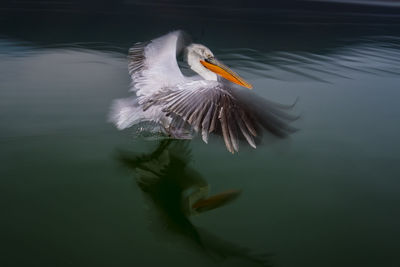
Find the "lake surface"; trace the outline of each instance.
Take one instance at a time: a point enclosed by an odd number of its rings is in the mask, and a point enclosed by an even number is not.
[[[391,22],[289,22],[235,21],[231,19],[190,18],[173,15],[154,19],[146,28],[140,27],[140,17],[132,20],[109,14],[106,20],[74,14],[53,15],[36,20],[41,15],[36,13],[22,22],[10,17],[1,19],[6,26],[0,33],[0,139],[1,247],[0,266],[259,266],[265,264],[260,257],[274,266],[381,266],[389,267],[400,266],[400,104],[400,42],[399,25]],[[239,153],[233,155],[226,151],[223,140],[215,138],[206,146],[199,137],[186,144],[185,165],[209,187],[211,195],[230,189],[242,190],[240,196],[228,205],[190,218],[192,225],[188,226],[209,242],[201,248],[191,235],[181,229],[172,231],[159,215],[161,211],[137,184],[138,175],[118,160],[120,151],[128,151],[133,158],[137,155],[148,155],[158,147],[161,141],[156,138],[138,136],[134,128],[119,132],[107,119],[113,99],[127,97],[130,81],[127,69],[127,50],[133,43],[150,40],[174,29],[184,29],[198,42],[208,46],[218,58],[254,85],[254,94],[282,103],[290,104],[299,99],[292,113],[302,115],[294,124],[300,130],[285,140],[276,140],[253,149],[242,145]],[[177,176],[188,169],[172,168]]]

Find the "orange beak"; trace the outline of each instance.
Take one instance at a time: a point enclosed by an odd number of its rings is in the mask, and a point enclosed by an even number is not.
[[[214,58],[209,58],[211,59],[206,59],[205,61],[201,60],[200,61],[201,64],[208,69],[213,72],[232,82],[240,85],[247,88],[251,89],[253,88],[251,84],[247,82],[236,73],[220,62]]]

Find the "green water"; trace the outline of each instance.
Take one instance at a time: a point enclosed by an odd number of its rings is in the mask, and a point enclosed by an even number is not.
[[[158,36],[149,32],[145,35],[132,35],[127,42],[113,44],[119,49],[97,48],[98,43],[52,45],[48,40],[44,46],[7,38],[0,40],[0,122],[1,258],[4,266],[259,266],[242,255],[247,248],[256,254],[270,253],[269,260],[274,266],[399,266],[400,236],[400,140],[400,67],[398,61],[400,53],[400,40],[394,36],[355,37],[352,41],[328,41],[315,48],[296,47],[296,43],[289,44],[276,38],[271,46],[262,48],[262,43],[235,41],[234,36],[206,34],[200,39],[217,57],[230,66],[254,85],[254,93],[278,102],[289,103],[300,97],[293,112],[302,116],[295,124],[300,130],[289,138],[260,146],[255,150],[242,145],[238,154],[232,155],[227,152],[221,139],[215,138],[206,146],[199,137],[190,142],[188,149],[192,156],[186,163],[209,184],[212,194],[229,189],[242,189],[240,197],[228,205],[191,218],[194,227],[213,235],[213,239],[241,248],[225,257],[216,256],[212,246],[207,253],[199,248],[189,235],[169,231],[157,214],[157,210],[136,184],[136,175],[117,160],[118,151],[125,149],[135,154],[150,153],[160,142],[136,137],[134,130],[119,131],[106,120],[112,99],[127,97],[130,80],[125,52],[130,44]]]

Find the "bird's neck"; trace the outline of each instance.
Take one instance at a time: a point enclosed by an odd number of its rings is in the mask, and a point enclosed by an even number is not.
[[[207,69],[200,63],[200,59],[196,57],[190,57],[189,55],[188,59],[188,63],[191,69],[197,73],[206,80],[217,81],[217,75],[213,72]]]

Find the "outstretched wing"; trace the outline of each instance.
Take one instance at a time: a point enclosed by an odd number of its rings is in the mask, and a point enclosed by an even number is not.
[[[183,49],[186,36],[182,31],[174,31],[149,42],[143,43],[138,43],[129,49],[129,72],[131,76],[133,86],[131,90],[136,92],[138,96],[142,95],[147,96],[152,94],[164,87],[173,86],[181,82],[186,81],[178,66],[176,56]]]
[[[251,146],[255,148],[255,137],[261,134],[261,130],[264,129],[279,137],[283,137],[295,130],[286,123],[294,118],[281,111],[269,101],[260,109],[256,103],[249,103],[255,99],[247,99],[229,88],[224,86],[220,83],[212,81],[196,81],[173,87],[165,88],[154,94],[143,102],[143,106],[144,110],[154,105],[161,105],[164,112],[173,117],[176,116],[191,126],[197,132],[201,132],[203,141],[208,143],[208,135],[216,130],[221,132],[227,149],[232,153],[239,150],[238,140],[244,137]],[[183,127],[182,124],[172,124],[171,127]]]

